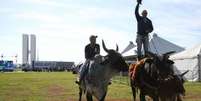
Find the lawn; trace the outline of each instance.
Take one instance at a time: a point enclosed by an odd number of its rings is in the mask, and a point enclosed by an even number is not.
[[[74,82],[76,76],[69,72],[21,72],[17,73],[15,72],[13,73],[0,73],[0,101],[77,101],[78,97],[78,87]],[[107,97],[105,98],[111,101],[131,101],[132,97],[131,94],[132,94],[129,86],[125,83],[118,82],[114,80],[114,82],[109,87],[109,91]],[[185,101],[201,101],[201,95],[201,83],[186,83],[185,86],[187,92],[185,97]],[[83,99],[85,99],[84,96]]]

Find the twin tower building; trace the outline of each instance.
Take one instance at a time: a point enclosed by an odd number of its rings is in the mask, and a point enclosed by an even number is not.
[[[36,60],[36,36],[32,34],[31,35],[25,34],[23,34],[22,37],[22,64],[29,64]]]

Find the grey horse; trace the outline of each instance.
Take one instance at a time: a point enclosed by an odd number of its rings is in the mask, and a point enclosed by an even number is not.
[[[108,54],[105,56],[100,56],[102,55],[95,56],[94,60],[91,60],[89,64],[89,68],[87,73],[85,77],[79,86],[79,101],[81,101],[82,96],[83,92],[86,94],[87,101],[93,101],[92,95],[93,96],[99,101],[105,101],[105,97],[107,93],[109,83],[112,77],[116,74],[121,71],[128,71],[128,65],[125,61],[120,53],[118,53],[118,46],[116,46],[116,50],[111,49],[107,49],[103,40],[102,39],[102,44],[104,51]]]

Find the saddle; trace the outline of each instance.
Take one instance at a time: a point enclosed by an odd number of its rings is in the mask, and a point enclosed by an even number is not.
[[[147,58],[143,58],[145,59],[142,59],[136,63],[132,63],[129,67],[129,75],[132,80],[135,80],[138,73],[140,69],[144,64]]]
[[[146,63],[150,63],[152,60],[149,58],[143,58],[145,59],[140,59],[142,60],[135,62],[137,63],[132,63],[129,67],[129,75],[132,80],[135,80],[136,78],[136,77],[140,71],[140,70]]]

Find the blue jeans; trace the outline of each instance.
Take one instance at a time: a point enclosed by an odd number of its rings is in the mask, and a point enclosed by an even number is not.
[[[149,43],[149,39],[148,35],[141,35],[137,34],[136,42],[137,44],[137,53],[138,57],[141,57],[142,55],[142,45],[143,47],[145,56],[146,54],[146,53],[148,50]]]
[[[89,68],[90,60],[86,60],[85,62],[80,69],[79,73],[80,71],[80,76],[79,81],[82,81],[85,76],[87,73]]]

